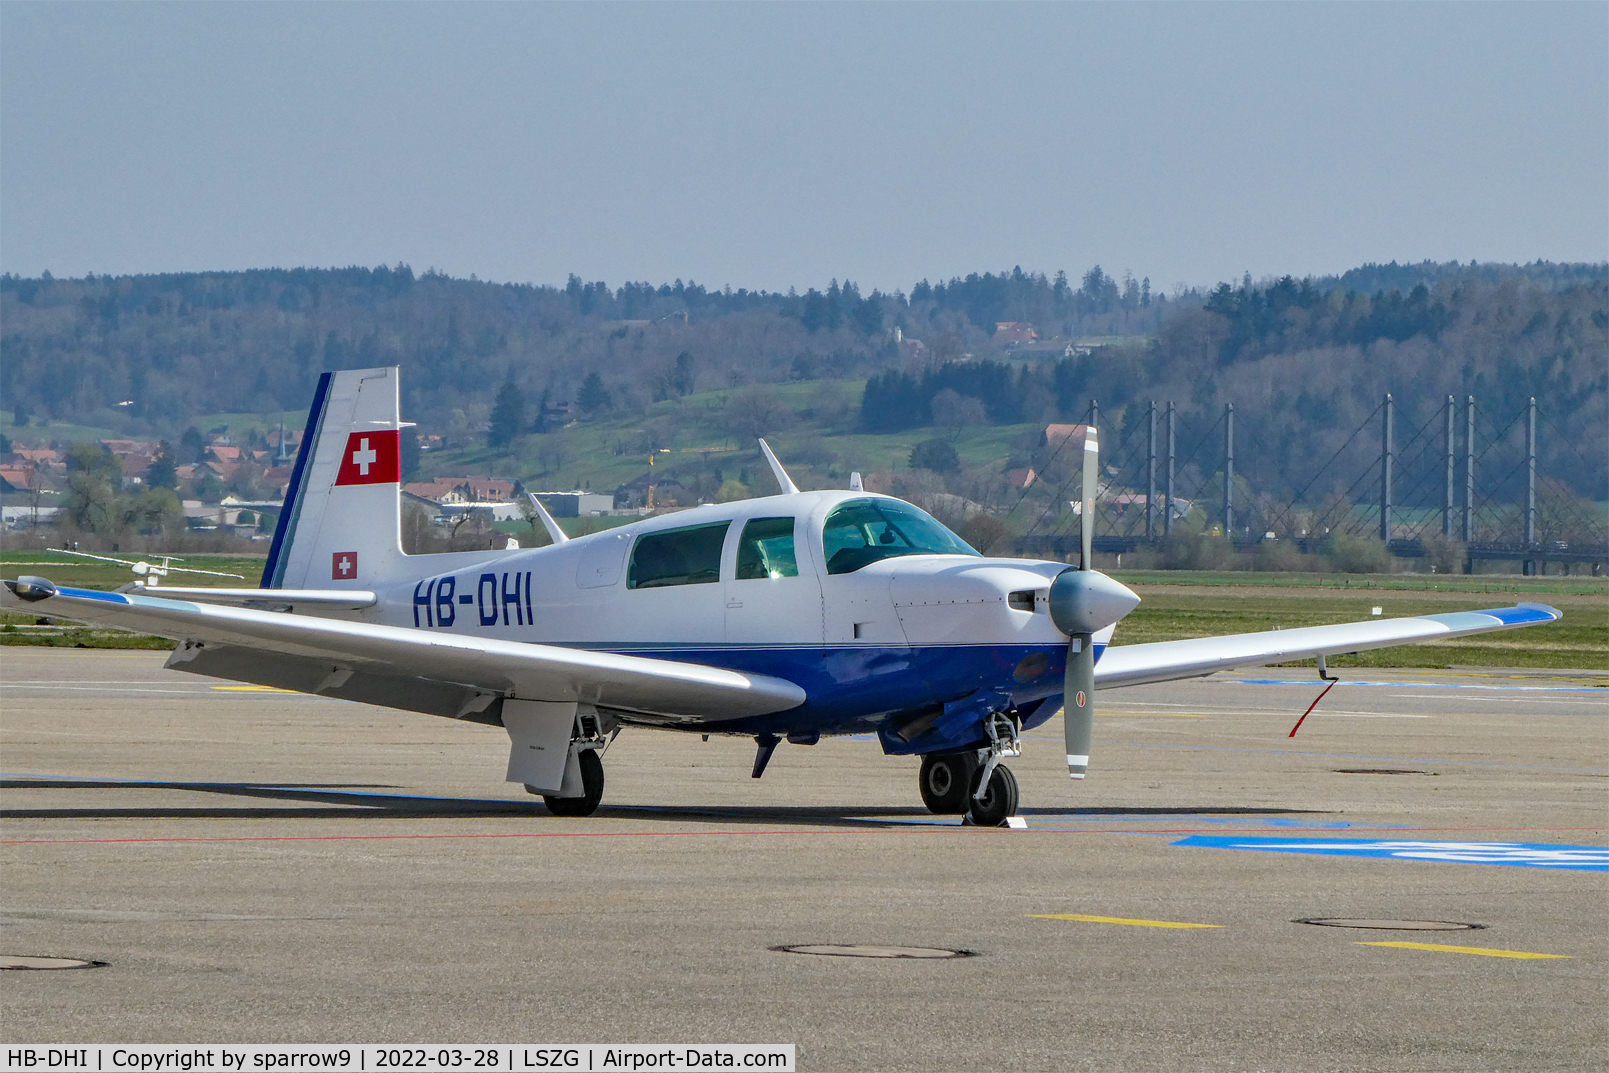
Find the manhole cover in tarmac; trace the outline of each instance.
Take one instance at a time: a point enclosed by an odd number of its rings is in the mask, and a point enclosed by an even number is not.
[[[73,969],[101,967],[107,963],[76,958],[22,955],[0,954],[0,970],[30,970]]]
[[[953,959],[973,956],[973,952],[953,949],[894,946],[863,945],[802,944],[772,947],[775,951],[813,955],[892,959]]]
[[[1330,927],[1383,930],[1428,931],[1480,930],[1488,927],[1483,924],[1447,921],[1355,918],[1305,918],[1292,922]]]

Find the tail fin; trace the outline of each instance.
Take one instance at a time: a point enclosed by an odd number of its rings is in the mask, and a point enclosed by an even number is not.
[[[392,574],[404,562],[400,538],[400,417],[397,367],[323,373],[320,379],[261,583],[262,588],[362,588]]]

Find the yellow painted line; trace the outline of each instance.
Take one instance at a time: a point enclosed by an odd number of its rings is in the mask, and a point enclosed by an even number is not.
[[[295,691],[259,685],[244,685],[226,686],[216,685],[209,688],[220,691],[239,691],[281,693],[294,693]]]
[[[1569,959],[1571,955],[1562,955],[1489,948],[1483,948],[1398,941],[1381,941],[1377,942],[1359,942],[1354,945],[1360,945],[1422,950],[1521,959]]]
[[[1207,718],[1203,713],[1168,712],[1154,711],[1142,712],[1117,709],[1109,709],[1102,712],[1102,716],[1131,718],[1139,717],[1188,718]]]
[[[1074,921],[1145,927],[1179,929],[1223,928],[1222,925],[1126,918],[1077,914],[1027,914],[1030,918]]]

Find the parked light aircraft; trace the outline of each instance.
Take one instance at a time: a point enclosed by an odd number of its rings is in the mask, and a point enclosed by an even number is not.
[[[319,383],[264,575],[256,589],[185,588],[140,579],[116,593],[62,587],[37,576],[5,581],[0,606],[171,637],[180,642],[165,665],[172,669],[504,727],[511,742],[506,778],[541,796],[557,816],[590,815],[605,784],[600,755],[625,725],[752,737],[758,745],[752,776],[758,778],[781,741],[810,746],[826,735],[874,733],[887,754],[922,756],[918,790],[928,809],[998,826],[1018,811],[1017,783],[1002,759],[1020,755],[1022,732],[1049,721],[1064,702],[1067,763],[1075,780],[1087,771],[1096,689],[1201,676],[1223,669],[1320,656],[1340,653],[1551,622],[1560,612],[1535,605],[1109,648],[1115,626],[1140,600],[1128,587],[1089,567],[1098,451],[1093,428],[1084,440],[1081,565],[984,557],[915,505],[861,490],[800,492],[762,440],[782,494],[653,517],[571,540],[532,498],[553,543],[539,548],[408,555],[401,548],[398,368],[325,372]]]

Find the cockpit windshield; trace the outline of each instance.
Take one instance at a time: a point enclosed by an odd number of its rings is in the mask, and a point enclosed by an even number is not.
[[[926,512],[897,500],[868,498],[845,501],[828,515],[824,528],[824,550],[829,574],[851,573],[871,563],[888,557],[927,554],[948,554],[974,556],[981,555]]]

